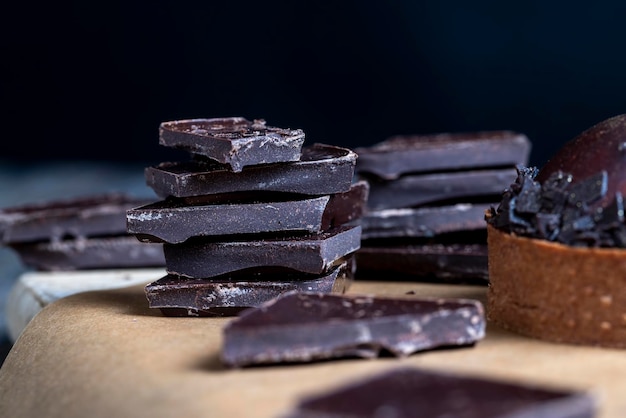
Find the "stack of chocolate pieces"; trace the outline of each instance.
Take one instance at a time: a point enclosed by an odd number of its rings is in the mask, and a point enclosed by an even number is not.
[[[445,134],[414,136],[397,136],[372,146],[355,149],[359,157],[356,171],[359,178],[369,182],[370,190],[367,208],[362,220],[362,248],[357,252],[358,278],[381,278],[382,273],[391,273],[397,278],[454,282],[484,282],[488,279],[485,210],[500,200],[501,194],[516,178],[516,165],[526,165],[530,150],[530,142],[524,135],[508,131],[495,131],[464,134]]]
[[[320,144],[304,147],[304,131],[269,127],[262,121],[236,117],[186,120],[161,123],[159,144],[186,150],[191,155],[188,161],[162,163],[145,170],[147,184],[161,197],[161,201],[127,211],[127,230],[145,242],[163,242],[167,275],[145,287],[150,307],[160,309],[166,316],[198,316],[235,314],[243,309],[257,306],[287,291],[344,292],[354,275],[353,255],[360,246],[361,229],[358,223],[364,209],[368,191],[367,182],[353,183],[357,155],[348,149]]]

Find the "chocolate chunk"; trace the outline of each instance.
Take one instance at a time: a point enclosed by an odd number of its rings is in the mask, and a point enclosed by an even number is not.
[[[303,148],[300,161],[247,167],[238,173],[234,173],[229,169],[219,164],[199,161],[168,163],[163,163],[155,167],[146,167],[145,174],[147,184],[162,198],[169,196],[183,197],[243,191],[267,191],[297,193],[311,195],[323,195],[344,192],[350,189],[356,162],[356,154],[348,149],[319,144]]]
[[[414,172],[457,170],[473,168],[522,165],[526,164],[530,152],[531,144],[525,135],[507,131],[495,131],[491,132],[462,133],[427,135],[401,136],[394,137],[370,147],[355,148],[358,158],[356,170],[360,173],[365,172],[373,174],[385,179],[394,179],[403,174]]]
[[[274,266],[312,274],[321,274],[338,260],[354,252],[360,247],[361,226],[341,227],[317,234],[310,235],[222,242],[212,242],[204,240],[193,240],[180,244],[164,244],[164,250],[167,270],[169,274],[197,278],[208,278],[243,269]]]
[[[160,125],[160,145],[179,148],[197,154],[208,157],[220,163],[229,165],[234,172],[240,172],[244,166],[299,160],[305,135],[301,129],[286,129],[266,126],[265,121],[261,120],[250,121],[240,117],[229,118],[195,119],[164,122]]]
[[[295,291],[309,291],[325,293],[335,292],[342,293],[349,287],[353,278],[353,259],[344,261],[323,275],[313,275],[301,273],[278,273],[251,272],[234,276],[226,275],[206,280],[186,278],[173,275],[168,275],[146,286],[145,290],[150,308],[159,308],[165,316],[225,316],[234,315],[244,309],[258,306],[286,292]]]
[[[39,270],[58,271],[110,268],[158,267],[166,265],[162,245],[141,243],[133,236],[117,236],[115,237],[69,239],[55,242],[46,242],[15,244],[10,247],[16,251],[25,265]]]
[[[473,230],[487,228],[484,219],[486,210],[491,206],[488,204],[455,204],[457,205],[434,207],[390,209],[366,212],[361,221],[362,229],[362,239],[402,237],[431,237],[448,232]]]
[[[354,220],[362,214],[365,204],[367,184],[357,183],[347,192],[326,196],[306,198],[273,194],[266,194],[263,201],[260,194],[254,195],[254,199],[242,199],[235,201],[209,201],[209,204],[199,199],[195,204],[181,200],[169,199],[127,211],[127,228],[129,233],[136,234],[141,240],[158,242],[181,243],[192,237],[273,232],[298,231],[313,233],[322,231]],[[290,198],[294,200],[283,200]]]
[[[43,241],[49,241],[56,242],[68,237],[81,238],[95,236],[126,234],[126,211],[134,207],[146,204],[146,199],[138,199],[122,194],[103,194],[62,200],[58,200],[7,208],[0,210],[0,238],[3,243],[8,244]]]
[[[445,200],[466,199],[474,199],[485,196],[500,196],[504,189],[514,181],[517,175],[515,168],[485,170],[459,171],[440,173],[405,175],[393,180],[388,181],[369,178],[370,188],[368,203],[370,209],[377,210],[395,208],[412,207]]]
[[[315,360],[355,356],[365,358],[375,357],[385,350],[397,356],[407,356],[415,352],[443,346],[457,346],[473,344],[484,337],[485,323],[482,305],[478,301],[455,299],[397,299],[366,296],[342,296],[307,292],[287,294],[256,309],[246,311],[225,327],[222,359],[225,364],[232,367],[267,363],[290,362],[306,362]]]
[[[364,245],[356,253],[357,267],[357,279],[363,279],[391,280],[406,279],[425,281],[469,283],[486,283],[488,279],[488,265],[487,246],[483,244],[440,244],[369,246]]]
[[[356,381],[336,389],[308,397],[300,401],[295,410],[287,415],[288,418],[311,418],[334,417],[367,418],[380,417],[406,418],[417,417],[493,418],[516,418],[533,417],[566,418],[591,418],[596,415],[596,399],[587,393],[554,389],[478,377],[468,377],[446,372],[429,371],[412,368],[397,368],[360,381]]]

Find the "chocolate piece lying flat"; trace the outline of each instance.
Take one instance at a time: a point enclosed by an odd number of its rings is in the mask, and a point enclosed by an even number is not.
[[[423,245],[405,245],[378,247],[363,246],[355,254],[358,268],[356,277],[381,280],[388,280],[391,274],[394,279],[403,278],[451,281],[486,283],[488,278],[488,260],[486,244],[425,244]]]
[[[395,208],[412,207],[445,200],[472,199],[490,196],[499,196],[515,179],[517,174],[514,167],[502,169],[462,171],[401,176],[394,180],[388,181],[369,178],[370,190],[368,204],[368,208],[376,210]]]
[[[353,259],[343,261],[324,275],[313,275],[301,273],[251,273],[247,276],[241,275],[234,276],[226,275],[206,280],[185,278],[178,276],[168,275],[146,286],[145,291],[151,308],[159,308],[165,316],[222,316],[235,315],[244,309],[258,306],[286,292],[295,291],[309,291],[325,293],[344,293],[351,284],[353,277]]]
[[[181,243],[192,237],[289,231],[318,232],[343,224],[359,217],[364,209],[368,186],[362,182],[356,184],[347,192],[326,196],[307,198],[269,194],[262,201],[257,194],[254,200],[244,199],[233,202],[217,202],[189,204],[180,200],[169,199],[127,211],[127,228],[129,233],[137,234],[139,239],[146,241],[175,243]],[[295,200],[279,200],[289,198]]]
[[[41,241],[58,241],[67,237],[83,237],[107,235],[117,235],[126,233],[126,219],[125,214],[128,209],[146,204],[147,200],[133,198],[123,194],[105,194],[93,196],[81,197],[71,199],[50,201],[39,204],[32,204],[2,209],[0,211],[0,242],[7,244]]]
[[[458,204],[450,206],[394,209],[366,212],[361,221],[362,229],[362,239],[403,237],[430,237],[449,232],[474,230],[487,228],[484,218],[485,212],[493,204]]]
[[[168,163],[163,163],[155,167],[146,167],[145,174],[147,184],[162,198],[169,196],[183,197],[242,191],[267,191],[297,193],[311,195],[322,195],[343,192],[349,190],[356,162],[356,154],[348,149],[321,144],[316,144],[303,148],[300,161],[247,167],[237,174],[219,164],[199,161]]]
[[[590,418],[595,416],[596,400],[590,394],[565,390],[558,390],[517,383],[500,381],[478,377],[465,377],[446,372],[429,371],[410,368],[397,368],[361,381],[348,384],[329,392],[303,399],[294,411],[287,415],[288,418],[320,418],[324,417],[367,418],[382,417],[405,418],[417,417],[430,418],[440,417],[469,418]]]
[[[160,144],[166,146],[180,148],[190,152],[208,157],[224,164],[228,164],[234,172],[240,172],[244,166],[278,162],[297,161],[300,157],[301,150],[305,137],[304,131],[298,129],[294,130],[266,126],[265,121],[261,120],[250,121],[240,117],[229,118],[195,119],[164,122],[160,125]]]
[[[358,154],[357,173],[365,172],[374,174],[385,179],[394,179],[405,173],[416,172],[455,170],[472,168],[523,165],[527,163],[531,145],[526,135],[508,131],[494,131],[492,132],[460,133],[428,135],[400,136],[394,137],[370,147],[358,148],[354,150]]]
[[[335,228],[320,234],[224,242],[208,242],[204,240],[193,240],[180,244],[164,244],[164,250],[167,270],[169,274],[197,278],[208,278],[239,270],[257,267],[281,267],[312,274],[321,274],[338,260],[354,252],[360,247],[361,226]]]
[[[117,236],[111,237],[63,240],[56,242],[43,242],[10,245],[18,254],[25,265],[39,270],[56,271],[109,268],[127,268],[161,266],[166,265],[162,244],[141,243],[133,236]]]
[[[383,349],[397,356],[407,356],[415,352],[443,346],[464,345],[473,344],[485,336],[485,320],[482,306],[478,301],[459,299],[396,299],[367,296],[342,296],[307,292],[287,294],[256,309],[246,311],[225,326],[222,359],[227,366],[243,366],[255,364],[285,362],[306,362],[315,360],[355,356],[365,358],[376,357]]]

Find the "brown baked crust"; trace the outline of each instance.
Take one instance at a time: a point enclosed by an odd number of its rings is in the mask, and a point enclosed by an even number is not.
[[[500,231],[488,224],[489,272],[490,283],[488,292],[487,311],[489,320],[507,329],[525,335],[549,341],[619,348],[626,348],[626,250],[609,248],[580,248],[547,241],[522,237]]]

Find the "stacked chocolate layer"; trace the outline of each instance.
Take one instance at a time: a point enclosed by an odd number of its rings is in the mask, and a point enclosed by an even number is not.
[[[164,122],[160,128],[160,144],[189,151],[190,161],[163,163],[145,170],[147,183],[163,200],[127,211],[127,230],[145,242],[163,242],[167,275],[145,287],[150,306],[170,316],[196,316],[233,314],[245,308],[254,307],[287,291],[344,292],[354,273],[353,253],[360,247],[361,229],[358,223],[364,209],[368,188],[367,182],[352,183],[357,155],[348,149],[320,144],[303,147],[304,131],[269,127],[262,121],[251,121],[241,118],[217,118]]]
[[[369,182],[370,190],[366,213],[362,220],[362,248],[357,252],[358,273],[360,278],[380,278],[382,273],[393,273],[395,278],[446,281],[483,281],[487,279],[487,260],[485,210],[499,200],[502,192],[516,177],[515,165],[526,164],[530,150],[530,141],[523,135],[506,131],[495,131],[464,134],[445,134],[421,136],[402,136],[394,137],[370,147],[355,149],[359,157],[356,169],[359,177]]]

